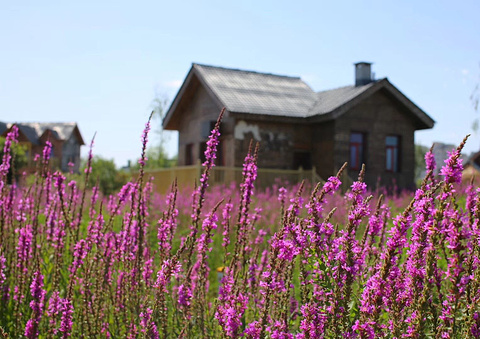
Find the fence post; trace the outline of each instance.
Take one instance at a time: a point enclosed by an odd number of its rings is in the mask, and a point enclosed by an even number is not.
[[[304,178],[303,173],[303,167],[301,166],[299,166],[298,171],[298,183],[302,182]]]

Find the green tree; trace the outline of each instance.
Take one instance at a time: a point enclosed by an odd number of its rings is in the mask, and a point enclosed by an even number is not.
[[[21,169],[25,167],[28,163],[28,156],[23,146],[16,143],[12,143],[12,148],[11,150],[12,158],[10,166],[10,170],[7,177],[7,181],[11,184],[13,176],[18,177],[21,173]],[[0,163],[3,159],[5,142],[6,139],[4,137],[0,137]]]
[[[177,160],[176,156],[170,160],[164,148],[160,146],[161,147],[156,147],[152,147],[147,149],[146,153],[148,160],[145,167],[148,168],[165,168],[172,167],[176,165]],[[138,161],[137,164],[138,166]]]
[[[113,159],[106,159],[99,156],[95,156],[92,160],[91,167],[92,165],[92,171],[89,177],[89,186],[92,187],[98,183],[99,188],[102,193],[106,196],[116,192],[127,182],[129,178],[127,173],[117,170]]]

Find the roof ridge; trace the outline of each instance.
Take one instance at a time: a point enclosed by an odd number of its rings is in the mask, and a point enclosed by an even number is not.
[[[271,73],[262,72],[250,70],[241,69],[237,68],[230,68],[221,66],[205,65],[207,64],[192,63],[193,67],[197,66],[211,68],[226,70],[238,72],[248,73],[255,74],[272,76],[284,78],[297,79],[301,80],[301,76],[295,76],[283,75]]]
[[[361,87],[366,86],[380,82],[388,78],[386,76],[385,78],[377,79],[367,84],[360,86],[350,85],[342,86],[325,90],[319,91],[314,93],[318,94],[336,90],[348,88],[357,88]]]

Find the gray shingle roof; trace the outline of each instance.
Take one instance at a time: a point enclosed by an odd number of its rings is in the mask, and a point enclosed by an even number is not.
[[[34,144],[39,144],[39,139],[43,134],[47,130],[52,130],[54,137],[60,140],[66,140],[70,138],[77,124],[73,122],[68,123],[0,123],[0,129],[3,124],[8,129],[10,128],[15,124],[24,135]],[[4,132],[4,129],[0,134]]]
[[[198,71],[208,87],[212,90],[228,111],[239,113],[251,113],[269,115],[300,117],[306,117],[311,106],[316,101],[316,94],[305,82],[298,77],[283,76],[256,72],[194,64],[193,67]]]
[[[434,121],[424,112],[394,86],[386,78],[360,86],[348,86],[316,93],[299,77],[284,76],[258,72],[203,65],[194,63],[183,84],[168,111],[163,122],[164,128],[175,129],[175,123],[170,124],[184,93],[192,82],[195,75],[227,111],[234,113],[286,117],[293,118],[334,119],[355,104],[364,97],[382,88],[387,91],[409,110],[416,119],[416,129],[433,128]]]
[[[331,112],[346,103],[350,101],[373,86],[376,82],[373,82],[366,85],[360,86],[348,86],[330,90],[318,92],[316,95],[317,99],[310,109],[309,114],[310,116],[330,113]]]

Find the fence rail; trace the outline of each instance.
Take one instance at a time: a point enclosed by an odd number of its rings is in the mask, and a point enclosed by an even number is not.
[[[157,192],[162,193],[167,193],[176,177],[179,189],[193,187],[195,182],[199,182],[203,169],[199,162],[197,165],[166,168],[151,170],[146,170],[145,174],[148,179],[152,178]],[[259,168],[257,174],[256,187],[262,189],[269,187],[279,180],[293,184],[298,183],[304,180],[314,183],[323,181],[316,172],[315,167],[308,171],[301,168],[297,170],[288,170]],[[209,183],[212,185],[229,184],[233,181],[239,183],[242,181],[242,168],[234,167],[229,167],[217,166],[211,169]]]

